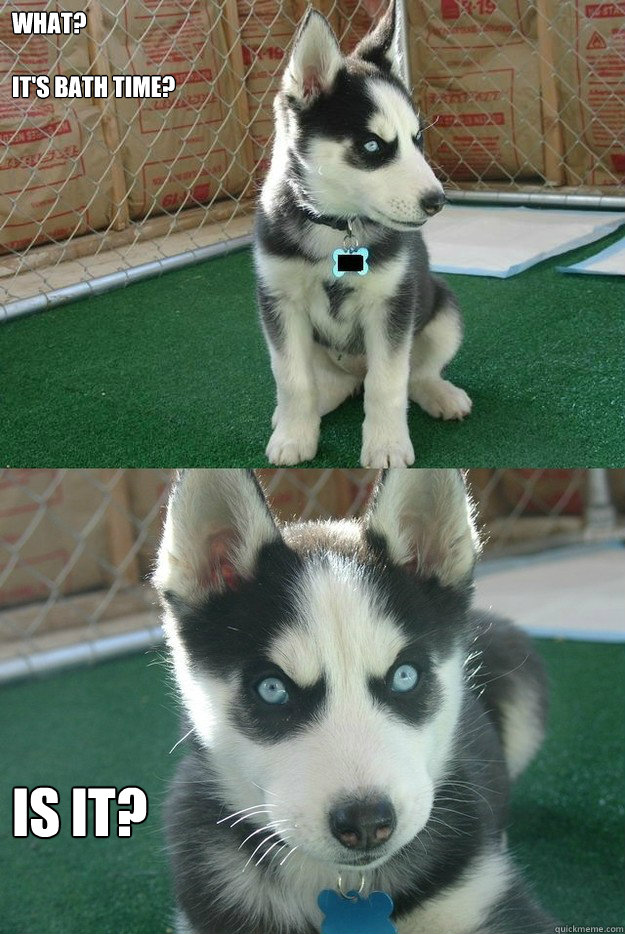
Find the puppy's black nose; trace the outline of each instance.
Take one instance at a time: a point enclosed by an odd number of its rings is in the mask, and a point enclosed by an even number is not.
[[[375,848],[383,844],[391,837],[396,825],[396,816],[393,806],[387,798],[350,801],[339,805],[330,812],[330,826],[333,836],[345,847],[352,850],[366,850]]]
[[[441,191],[433,190],[428,192],[427,192],[421,197],[420,202],[421,208],[427,215],[432,216],[440,211],[446,202],[445,194]]]

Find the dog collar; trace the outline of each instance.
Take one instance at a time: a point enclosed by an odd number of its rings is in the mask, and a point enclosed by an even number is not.
[[[340,218],[327,215],[319,215],[302,206],[301,209],[307,219],[316,224],[326,226],[339,231],[345,233],[344,248],[335,249],[332,254],[332,271],[335,278],[340,278],[347,273],[355,273],[361,276],[365,275],[369,272],[368,260],[369,250],[364,247],[360,247],[357,239],[354,234],[352,225],[355,220],[365,220],[365,218],[356,217]]]
[[[347,233],[351,231],[351,224],[354,220],[363,218],[350,217],[349,219],[317,214],[307,208],[303,207],[301,209],[309,221],[318,225],[327,226],[339,231]]]

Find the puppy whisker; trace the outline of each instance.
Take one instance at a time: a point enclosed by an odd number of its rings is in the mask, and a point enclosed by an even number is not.
[[[248,860],[243,868],[242,873],[246,870],[256,853],[267,843],[276,836],[280,838],[280,832],[276,831],[261,841],[252,853]]]
[[[223,823],[238,815],[243,814],[243,821],[251,812],[256,811],[261,812],[275,805],[260,805],[260,804],[238,810],[216,821],[217,825]]]
[[[257,829],[248,835],[243,841],[237,849],[241,849],[245,844],[249,840],[256,835],[265,831],[282,823],[288,823],[288,819],[283,819],[281,820],[273,821],[261,828]]]
[[[299,845],[297,845],[291,849],[289,853],[285,856],[283,860],[281,860],[279,866],[283,866],[290,856],[298,849],[299,849]]]

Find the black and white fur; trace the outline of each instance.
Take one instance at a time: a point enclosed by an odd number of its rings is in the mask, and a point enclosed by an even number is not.
[[[167,825],[178,909],[177,930],[186,934],[316,934],[322,921],[316,898],[323,888],[335,889],[340,871],[345,888],[357,888],[363,875],[366,891],[383,890],[393,897],[398,934],[552,934],[553,924],[533,902],[507,852],[505,826],[510,784],[533,756],[543,737],[547,695],[542,667],[527,638],[509,622],[471,610],[472,570],[478,547],[471,509],[460,473],[452,470],[397,470],[381,476],[365,519],[278,526],[251,471],[191,470],[182,475],[171,496],[156,577],[165,610],[166,634],[187,719],[188,751],[169,794]],[[334,834],[336,807],[385,800],[394,813],[392,832],[382,844],[357,848]],[[400,664],[410,664],[420,673],[416,687],[406,694],[392,693],[394,673]],[[279,678],[289,691],[286,704],[269,705],[258,693],[266,677]]]
[[[342,55],[331,27],[320,13],[309,11],[300,28],[274,104],[276,132],[271,164],[258,205],[255,250],[259,308],[278,392],[267,456],[273,464],[290,465],[315,457],[321,418],[364,385],[364,419],[361,458],[362,465],[378,467],[412,465],[415,456],[406,421],[409,397],[435,418],[461,419],[471,411],[471,399],[440,375],[461,344],[462,324],[457,302],[445,284],[430,273],[427,252],[418,228],[445,203],[442,188],[423,156],[422,124],[399,73],[395,48],[395,9],[393,1],[382,20],[348,58]],[[351,218],[359,244],[369,249],[369,274],[333,277],[332,252],[344,244],[346,219]],[[366,150],[372,144],[379,146],[377,153]]]

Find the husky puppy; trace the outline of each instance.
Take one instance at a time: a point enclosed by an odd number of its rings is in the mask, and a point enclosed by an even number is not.
[[[272,434],[265,454],[273,464],[291,465],[315,457],[321,418],[364,385],[364,417],[361,465],[375,467],[411,465],[415,458],[407,424],[408,397],[434,417],[461,419],[471,411],[471,401],[465,392],[444,379],[441,374],[460,346],[463,327],[457,302],[445,284],[430,273],[427,253],[419,228],[445,204],[443,190],[423,156],[422,124],[400,75],[393,49],[396,17],[393,1],[380,23],[347,58],[342,55],[332,29],[321,14],[310,10],[299,29],[275,104],[276,135],[271,164],[258,205],[255,250],[259,308],[277,390]],[[369,249],[367,274],[351,272],[335,277],[332,253],[349,242]]]
[[[393,922],[400,934],[553,934],[553,925],[531,899],[507,852],[505,828],[509,785],[535,754],[544,733],[546,694],[543,669],[526,636],[509,623],[471,610],[472,571],[478,545],[461,473],[450,470],[391,470],[381,477],[364,520],[278,525],[251,471],[194,470],[182,474],[171,496],[155,579],[164,605],[167,638],[186,715],[189,753],[181,765],[168,800],[168,832],[178,908],[178,932],[199,934],[318,934],[323,922],[318,900],[321,891],[382,891],[394,900]]]

